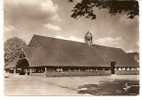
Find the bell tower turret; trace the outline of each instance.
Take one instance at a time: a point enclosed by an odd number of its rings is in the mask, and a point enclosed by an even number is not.
[[[88,31],[85,35],[84,39],[85,37],[85,41],[89,46],[90,47],[91,47],[93,43],[92,41],[93,41],[92,33]]]

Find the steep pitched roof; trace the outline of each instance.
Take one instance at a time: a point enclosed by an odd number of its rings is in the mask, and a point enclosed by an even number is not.
[[[48,37],[40,36],[38,35],[34,35],[32,39],[27,48],[24,48],[25,53],[29,61],[31,66],[45,66],[43,65],[52,66],[110,66],[110,62],[112,61],[116,61],[117,65],[127,65],[134,66],[138,65],[134,60],[128,57],[126,53],[122,50],[118,48],[107,47],[98,45],[94,45],[91,47],[90,48],[87,44],[78,42],[65,40]]]
[[[127,53],[123,51],[123,50],[119,48],[107,47],[103,46],[95,45],[95,50],[97,50],[98,54],[102,56],[102,57],[105,61],[105,63],[106,61],[108,65],[111,61],[116,61],[116,65],[119,66],[138,66],[138,64],[134,59],[127,55]]]
[[[139,53],[137,52],[130,52],[132,53],[127,53],[129,56],[137,62],[139,62]]]

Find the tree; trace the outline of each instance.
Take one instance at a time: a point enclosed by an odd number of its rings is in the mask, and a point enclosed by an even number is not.
[[[21,70],[20,69],[20,74],[25,74],[26,73],[25,69],[28,69],[29,65],[29,64],[28,60],[24,57],[19,57],[21,58],[17,61],[16,66],[16,68],[20,68]]]
[[[139,5],[137,0],[80,0],[80,2],[76,3],[74,7],[73,8],[72,12],[71,17],[76,18],[84,16],[84,17],[89,18],[93,20],[96,19],[96,15],[94,9],[96,7],[100,9],[108,9],[109,13],[112,15],[121,14],[119,13],[125,12],[128,17],[128,18],[132,19],[136,16],[139,15]],[[69,0],[70,2],[74,2],[74,0]]]
[[[15,61],[16,59],[16,62],[19,58],[21,54],[23,54],[22,48],[26,46],[26,43],[22,40],[16,37],[12,38],[8,40],[4,43],[4,52],[5,50],[4,55],[5,64],[9,64],[11,62]]]

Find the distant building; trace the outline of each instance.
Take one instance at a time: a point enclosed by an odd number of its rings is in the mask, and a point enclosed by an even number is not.
[[[121,49],[119,48],[109,47],[93,44],[92,40],[93,40],[92,34],[89,32],[87,32],[84,38],[85,38],[85,43],[83,43],[72,41],[59,39],[48,37],[38,35],[34,35],[31,40],[28,46],[28,47],[23,48],[24,53],[28,62],[29,62],[29,66],[27,71],[33,74],[36,73],[42,73],[45,75],[50,76],[71,75],[93,75],[114,74],[116,69],[117,70],[128,70],[128,67],[131,71],[132,67],[136,71],[139,65],[139,64],[125,52]]]

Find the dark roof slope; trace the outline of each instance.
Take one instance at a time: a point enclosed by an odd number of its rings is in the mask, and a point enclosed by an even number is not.
[[[136,61],[139,62],[139,53],[137,52],[130,52],[132,53],[127,53],[129,56],[130,57]]]
[[[103,46],[95,45],[95,47],[94,47],[98,54],[99,56],[100,54],[105,61],[105,63],[106,61],[108,65],[111,61],[116,61],[116,65],[119,66],[138,66],[138,64],[134,59],[127,55],[127,53],[125,53],[122,49],[118,48],[109,47]]]
[[[43,65],[52,66],[109,66],[111,61],[117,61],[115,62],[119,65],[127,65],[134,66],[138,64],[132,59],[128,57],[126,53],[122,50],[118,48],[107,47],[98,45],[94,45],[91,47],[90,48],[87,44],[73,41],[64,40],[48,37],[40,36],[38,35],[34,35],[32,39],[27,48],[24,48],[25,53],[29,61],[31,66],[45,66]]]

